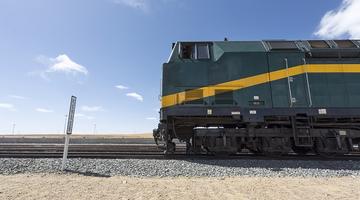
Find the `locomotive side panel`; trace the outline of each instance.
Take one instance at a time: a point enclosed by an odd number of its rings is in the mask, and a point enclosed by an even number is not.
[[[285,78],[275,81],[271,81],[271,88],[274,108],[283,107],[309,107],[308,93],[306,85],[307,84],[305,74],[301,74],[293,76],[290,72],[292,68],[298,67],[304,65],[304,52],[268,52],[269,66],[269,71],[272,72],[279,70],[284,70],[285,74]],[[272,77],[270,77],[270,79],[275,79]],[[269,76],[273,76],[272,73]]]
[[[209,88],[213,93],[211,105],[218,106],[229,104],[228,102],[239,107],[272,107],[271,90],[270,85],[267,81],[269,76],[264,76],[264,84],[256,84],[251,87],[246,86],[253,80],[243,81],[239,81],[247,78],[248,77],[253,77],[260,74],[268,74],[268,66],[267,57],[265,52],[238,52],[236,53],[225,53],[216,63],[217,71],[210,67],[209,72],[209,82],[214,83]],[[226,74],[226,78],[219,78],[222,74]],[[225,101],[221,101],[223,98]]]
[[[188,152],[239,152],[245,149],[253,152],[268,153],[285,153],[289,152],[304,153],[311,151],[318,153],[345,153],[359,150],[360,138],[360,74],[360,43],[345,50],[336,46],[335,41],[265,41],[261,42],[180,42],[175,45],[169,60],[163,67],[163,77],[161,119],[158,129],[154,131],[154,137],[156,141],[164,141],[166,152],[172,152],[176,149],[173,139],[177,138],[187,143]]]

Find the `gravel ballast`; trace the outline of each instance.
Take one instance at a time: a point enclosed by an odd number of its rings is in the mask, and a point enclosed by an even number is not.
[[[239,176],[283,177],[330,177],[353,176],[360,176],[360,161],[331,161],[309,160],[248,160],[242,159],[220,160],[195,159],[177,160],[168,160],[162,159],[158,160],[152,159],[69,159],[67,165],[67,173],[75,173],[92,176],[99,176],[103,177],[112,176],[133,176],[137,177],[141,176],[150,177],[174,177],[181,176],[190,177],[197,176],[216,177]],[[60,173],[61,159],[28,159],[0,158],[0,174],[5,175],[9,175],[21,173]]]

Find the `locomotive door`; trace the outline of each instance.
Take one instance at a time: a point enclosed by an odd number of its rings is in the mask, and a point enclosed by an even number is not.
[[[273,107],[306,107],[311,106],[311,98],[309,98],[308,85],[308,78],[306,73],[302,73],[294,76],[291,72],[293,67],[300,66],[305,64],[304,54],[300,52],[268,52],[269,72],[273,72],[279,70],[283,70],[285,73],[285,77],[281,79],[273,81],[271,83]]]

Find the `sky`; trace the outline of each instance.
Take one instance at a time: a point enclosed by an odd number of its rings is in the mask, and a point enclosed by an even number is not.
[[[73,133],[141,133],[150,132],[157,127],[162,63],[167,61],[171,51],[171,44],[176,41],[209,40],[223,40],[225,36],[230,40],[298,39],[360,38],[360,0],[304,0],[300,1],[276,0],[97,0],[0,0],[0,134],[55,133],[63,133],[64,129],[65,116],[68,112],[71,94],[78,97]]]

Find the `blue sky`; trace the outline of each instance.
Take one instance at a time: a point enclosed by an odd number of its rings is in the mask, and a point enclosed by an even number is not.
[[[286,0],[196,0],[48,0],[0,0],[0,133],[11,133],[13,124],[16,124],[14,133],[63,133],[64,116],[68,111],[70,95],[78,96],[77,112],[74,133],[92,133],[95,125],[97,133],[134,133],[149,132],[157,126],[159,102],[161,67],[169,56],[172,42],[184,40],[222,40],[225,36],[232,40],[295,39],[360,37],[358,9],[360,1],[350,0],[333,0],[329,1],[315,0],[292,1]]]

